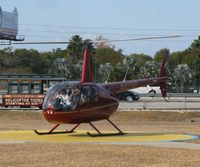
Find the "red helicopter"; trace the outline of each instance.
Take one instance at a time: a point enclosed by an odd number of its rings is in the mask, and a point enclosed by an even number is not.
[[[84,51],[84,58],[82,72],[82,76],[81,81],[66,81],[55,85],[50,88],[45,98],[43,105],[43,114],[46,120],[51,123],[56,124],[53,128],[47,132],[41,132],[34,130],[38,135],[52,134],[65,133],[71,133],[82,123],[87,123],[91,125],[95,130],[98,134],[92,134],[87,131],[87,134],[93,137],[98,136],[121,135],[126,134],[120,130],[109,118],[112,114],[116,112],[118,107],[119,103],[118,99],[116,97],[116,93],[122,92],[127,90],[154,83],[159,83],[163,98],[166,97],[166,89],[165,82],[167,79],[166,75],[165,66],[169,55],[164,55],[164,57],[160,67],[160,72],[158,77],[154,78],[140,79],[138,80],[122,81],[106,83],[94,83],[93,80],[91,60],[92,53],[90,44]],[[96,128],[92,122],[94,121],[98,121],[100,120],[106,120],[119,132],[115,133],[103,134],[100,130]],[[61,131],[53,131],[61,124],[76,124],[71,130]]]
[[[118,99],[116,98],[116,94],[127,90],[156,83],[160,84],[161,93],[164,98],[166,97],[166,87],[165,83],[167,79],[166,74],[165,66],[168,59],[168,55],[164,55],[163,60],[160,67],[160,72],[157,78],[152,78],[140,79],[138,80],[122,81],[106,83],[93,83],[92,66],[91,60],[92,52],[92,44],[91,42],[84,51],[84,58],[82,72],[82,76],[81,81],[68,81],[57,84],[51,87],[48,92],[45,98],[43,105],[43,114],[46,120],[51,123],[56,124],[53,128],[47,132],[38,132],[37,130],[33,130],[39,135],[51,134],[66,133],[71,133],[82,123],[87,123],[91,125],[97,132],[95,135],[88,132],[86,133],[93,137],[98,136],[121,135],[126,134],[120,130],[109,118],[113,113],[117,111],[119,103]],[[106,120],[119,132],[110,134],[103,134],[94,126],[93,121],[98,121],[100,120]],[[110,40],[104,40],[107,42],[130,41],[158,39],[169,38],[176,38],[181,36],[176,35],[172,36],[166,36],[148,37],[128,39]],[[61,124],[76,124],[71,130],[61,131],[53,131]],[[70,42],[24,42],[22,43],[12,43],[15,44],[66,44]],[[104,41],[94,41],[97,42],[104,42]]]

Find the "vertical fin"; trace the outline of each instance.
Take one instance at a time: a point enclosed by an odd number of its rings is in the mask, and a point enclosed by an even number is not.
[[[92,56],[91,50],[89,47],[88,49],[84,49],[84,58],[83,62],[82,75],[81,82],[91,82],[93,81],[92,68],[91,56]]]
[[[167,53],[165,53],[163,57],[162,63],[160,67],[160,72],[159,77],[166,77],[166,67],[165,67],[167,63],[168,59],[168,57],[169,57]]]
[[[168,58],[169,57],[168,53],[165,53],[163,59],[162,63],[160,67],[160,72],[159,77],[166,77],[166,69]],[[162,96],[165,97],[167,96],[166,89],[166,83],[164,82],[160,82],[160,88]]]

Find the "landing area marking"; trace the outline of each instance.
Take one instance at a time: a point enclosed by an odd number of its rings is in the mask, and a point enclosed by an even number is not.
[[[0,143],[9,142],[7,143],[24,142],[57,142],[65,143],[63,142],[70,143],[98,143],[125,142],[162,142],[177,141],[194,140],[199,138],[198,136],[187,134],[166,133],[141,133],[127,132],[127,134],[120,136],[112,136],[96,137],[92,137],[88,136],[86,131],[79,131],[69,134],[63,134],[43,135],[38,135],[33,132],[34,131],[28,130],[21,130],[17,131],[0,131]],[[94,134],[96,133],[94,132],[90,132]],[[103,132],[106,133],[111,133],[109,132]]]

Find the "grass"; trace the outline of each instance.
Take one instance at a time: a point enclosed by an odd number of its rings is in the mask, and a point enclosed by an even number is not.
[[[121,166],[126,167],[132,166],[143,167],[170,167],[174,166],[179,167],[195,167],[200,165],[200,151],[185,150],[171,149],[150,147],[134,146],[103,145],[71,144],[52,144],[30,143],[25,144],[4,144],[0,145],[1,153],[0,160],[1,166],[5,167],[10,166],[21,167],[25,167],[29,166],[33,167],[40,166],[44,167],[65,166],[89,167],[91,166],[100,167],[104,166],[111,167]]]

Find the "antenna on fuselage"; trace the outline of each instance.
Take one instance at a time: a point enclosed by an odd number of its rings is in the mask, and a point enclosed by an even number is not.
[[[129,69],[129,68],[128,66],[123,80],[124,81],[126,81],[126,79]]]

